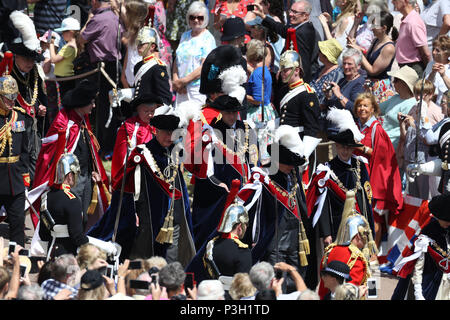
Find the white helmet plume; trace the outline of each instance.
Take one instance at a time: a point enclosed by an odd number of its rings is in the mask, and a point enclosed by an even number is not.
[[[304,157],[304,147],[303,142],[298,134],[298,130],[293,127],[289,125],[281,125],[276,131],[274,140],[288,149],[292,152],[297,154]]]
[[[365,136],[360,131],[354,120],[353,116],[349,110],[343,109],[334,108],[330,108],[327,115],[327,119],[337,126],[339,132],[342,132],[348,129],[352,131],[355,141],[360,142]]]
[[[32,51],[36,51],[40,50],[40,42],[37,36],[34,24],[30,17],[22,12],[15,10],[9,16],[14,26],[21,34],[23,43],[28,49]]]
[[[229,96],[237,99],[241,104],[244,99],[246,94],[246,90],[242,86],[247,80],[247,75],[245,71],[240,64],[226,69],[222,71],[218,77],[222,82],[222,91]]]

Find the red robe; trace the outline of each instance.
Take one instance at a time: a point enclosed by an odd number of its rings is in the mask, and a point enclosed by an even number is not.
[[[206,168],[205,161],[203,153],[202,132],[202,128],[204,124],[211,124],[212,121],[219,116],[220,112],[217,110],[206,105],[202,110],[201,115],[201,120],[197,121],[191,121],[187,128],[187,136],[185,148],[187,154],[186,155],[184,163],[184,167],[193,174],[192,179],[194,180],[196,176],[200,178],[206,178]],[[192,184],[195,181],[191,181]]]
[[[354,246],[349,246],[335,245],[328,250],[325,254],[320,266],[320,271],[326,267],[326,262],[324,266],[325,258],[327,258],[327,262],[331,261],[336,260],[346,263],[350,268],[350,276],[352,280],[349,282],[357,286],[366,285],[368,279],[370,274],[367,260],[363,256],[362,252]],[[322,300],[329,291],[330,290],[324,287],[323,281],[320,281],[318,294]]]
[[[370,126],[361,131],[365,136],[361,143],[373,150],[372,156],[367,156],[356,149],[355,154],[363,156],[367,158],[369,162],[368,169],[373,194],[373,198],[376,202],[373,208],[384,210],[389,210],[390,213],[398,214],[403,207],[403,199],[401,178],[394,148],[389,137],[378,120],[375,120]],[[372,142],[372,132],[375,125],[376,125],[374,137]]]
[[[143,122],[138,116],[134,116],[125,121],[118,131],[113,153],[111,168],[111,184],[113,190],[120,190],[122,181],[124,167],[124,163],[126,155],[128,142],[133,139],[134,132],[136,129],[135,140],[133,143],[134,146],[147,143],[153,138],[154,132],[154,128],[147,123]],[[133,174],[127,170],[127,177],[124,192],[134,192],[134,183]]]
[[[81,117],[73,110],[62,109],[56,116],[49,129],[46,136],[42,142],[42,146],[36,164],[36,168],[33,189],[47,183],[51,186],[53,183],[56,163],[66,147],[68,152],[74,152],[79,137],[82,121]],[[98,203],[103,205],[99,212],[104,213],[109,204],[109,181],[101,160],[98,154],[99,146],[97,140],[93,134],[87,114],[84,118],[89,134],[94,158],[94,167],[98,168],[102,181],[98,188],[100,199]],[[34,215],[31,215],[35,229],[39,219]],[[33,206],[39,211],[39,201],[36,201]],[[67,133],[69,124],[71,125]],[[66,140],[66,133],[68,136]]]

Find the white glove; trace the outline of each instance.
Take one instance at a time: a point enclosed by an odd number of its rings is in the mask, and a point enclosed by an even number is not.
[[[112,107],[116,107],[120,105],[120,103],[122,100],[129,103],[133,100],[134,93],[135,89],[133,88],[123,88],[125,89],[121,89],[117,90],[117,100],[114,95],[113,90],[110,90],[108,94],[109,96],[109,101]]]
[[[420,164],[411,164],[407,166],[407,170],[408,179],[412,182],[413,182],[415,177],[422,174],[430,176],[440,176],[442,173],[442,162],[439,158],[434,160],[426,163]]]
[[[88,236],[89,242],[90,243],[96,246],[102,250],[105,251],[108,256],[112,256],[116,257],[120,254],[121,250],[121,246],[120,245],[116,243],[103,241],[92,237]]]

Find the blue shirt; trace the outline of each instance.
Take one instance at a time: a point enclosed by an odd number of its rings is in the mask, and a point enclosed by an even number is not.
[[[261,101],[262,93],[262,71],[263,71],[262,67],[257,67],[253,72],[248,79],[247,94],[251,96],[256,100]],[[272,78],[269,69],[265,66],[264,85],[264,106],[269,105],[271,100],[272,86]]]
[[[400,98],[401,97],[397,94],[379,105],[380,109],[380,113],[383,117],[383,122],[382,126],[390,138],[394,148],[397,148],[400,136],[400,125],[396,115],[400,112],[407,115],[417,102],[414,97],[405,100]]]

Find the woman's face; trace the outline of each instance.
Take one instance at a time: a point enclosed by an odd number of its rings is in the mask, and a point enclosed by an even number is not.
[[[371,99],[363,99],[358,105],[356,108],[357,116],[360,120],[363,124],[364,123],[372,117],[374,113],[374,108],[370,100]]]
[[[347,2],[347,0],[336,0],[336,6],[337,6],[342,9],[346,4]]]
[[[203,13],[196,12],[198,13],[192,13],[189,17],[189,25],[191,29],[198,29],[202,28],[203,23],[205,18]]]
[[[448,58],[449,60],[449,54],[439,46],[434,46],[433,49],[432,53],[434,61],[440,63],[445,64],[449,63]]]
[[[358,74],[359,67],[360,66],[356,64],[355,61],[354,57],[345,57],[343,60],[343,72],[345,76],[347,79],[351,79],[352,78]]]

